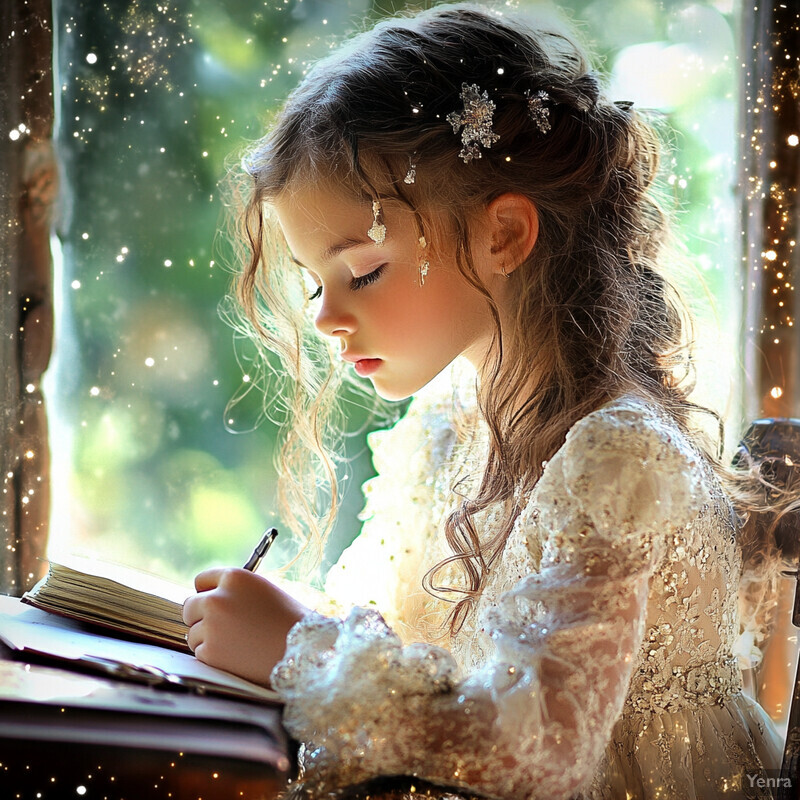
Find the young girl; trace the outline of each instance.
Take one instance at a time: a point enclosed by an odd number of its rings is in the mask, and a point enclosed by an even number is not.
[[[319,444],[326,435],[323,397],[343,367],[369,379],[383,399],[416,397],[408,414],[391,432],[373,435],[377,469],[362,534],[330,573],[329,589],[357,604],[343,619],[310,611],[271,582],[240,569],[209,570],[197,577],[197,594],[184,605],[190,644],[199,659],[276,688],[285,701],[285,726],[303,745],[301,786],[314,796],[376,786],[375,779],[406,775],[406,790],[435,786],[498,798],[768,798],[779,767],[781,742],[767,714],[743,689],[734,645],[740,631],[737,592],[742,564],[738,518],[689,420],[693,409],[679,375],[686,361],[679,307],[656,266],[667,223],[651,193],[658,165],[658,139],[629,103],[608,101],[572,35],[548,21],[534,24],[470,6],[441,6],[410,19],[384,21],[312,69],[245,163],[253,184],[244,224],[252,253],[238,289],[244,309],[265,347],[279,353],[295,388],[285,461],[297,467],[284,485],[294,513],[314,511],[319,470],[332,469]],[[462,355],[473,367],[474,401],[442,402],[437,377]],[[298,287],[304,272],[314,280],[314,324],[330,349],[307,341]],[[318,452],[317,471],[302,452]]]

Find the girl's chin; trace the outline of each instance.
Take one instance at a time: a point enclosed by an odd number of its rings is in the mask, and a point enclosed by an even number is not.
[[[389,380],[384,376],[375,375],[369,378],[377,395],[383,399],[389,401],[400,401],[408,399],[420,389],[425,384],[419,385],[415,384],[411,385],[407,383],[402,384]]]
[[[401,401],[409,398],[418,390],[408,391],[399,391],[394,387],[378,386],[373,380],[373,385],[378,396],[387,401]]]
[[[375,376],[370,378],[377,395],[383,399],[389,401],[399,401],[406,400],[410,398],[425,387],[433,380],[434,376],[425,381],[405,382],[401,384],[397,382],[391,382],[385,376]]]

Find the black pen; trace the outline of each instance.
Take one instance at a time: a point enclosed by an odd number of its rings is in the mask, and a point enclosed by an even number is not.
[[[270,547],[277,536],[278,532],[276,528],[270,528],[264,534],[262,538],[245,564],[243,569],[254,572],[258,567],[263,559],[266,555]]]

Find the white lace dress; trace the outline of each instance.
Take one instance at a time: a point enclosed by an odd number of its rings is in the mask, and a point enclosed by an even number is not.
[[[440,626],[453,606],[421,589],[421,576],[448,554],[440,524],[454,501],[450,487],[472,458],[458,442],[444,405],[419,399],[395,429],[371,435],[378,476],[369,486],[364,530],[328,576],[328,592],[351,610],[344,620],[314,614],[291,629],[285,658],[274,668],[273,683],[286,701],[285,725],[304,746],[304,787],[318,797],[377,776],[403,775],[496,798],[581,798],[713,800],[717,798],[771,798],[769,784],[778,776],[782,743],[768,715],[742,688],[742,675],[734,648],[740,633],[736,593],[741,564],[731,509],[709,469],[670,420],[642,401],[627,396],[578,421],[530,495],[474,612],[456,637],[441,637]],[[481,537],[489,535],[498,512],[490,509],[477,521]],[[441,581],[458,581],[457,570],[444,571]]]

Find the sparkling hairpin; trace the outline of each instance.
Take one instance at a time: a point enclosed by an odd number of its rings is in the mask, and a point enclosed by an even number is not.
[[[483,157],[479,145],[488,148],[501,137],[492,130],[495,103],[489,99],[487,90],[481,91],[477,85],[463,83],[460,95],[464,105],[464,112],[451,112],[445,119],[452,125],[454,134],[463,126],[461,133],[462,148],[459,155],[465,163]]]
[[[532,120],[538,129],[540,133],[545,134],[551,130],[550,109],[546,104],[551,100],[550,96],[545,90],[539,90],[532,94],[530,90],[526,90],[525,94],[527,101],[529,115]]]
[[[424,286],[425,279],[428,274],[430,266],[430,261],[425,257],[425,253],[427,246],[427,242],[425,236],[421,235],[418,240],[420,248],[422,252],[422,257],[419,264],[419,272],[420,286]]]
[[[367,232],[368,237],[378,246],[383,246],[386,235],[386,227],[381,220],[381,206],[380,201],[373,201],[372,205],[373,219],[373,224]]]
[[[404,178],[404,182],[407,184],[414,184],[416,180],[416,165],[415,161],[416,153],[409,159],[409,167],[406,175]]]

